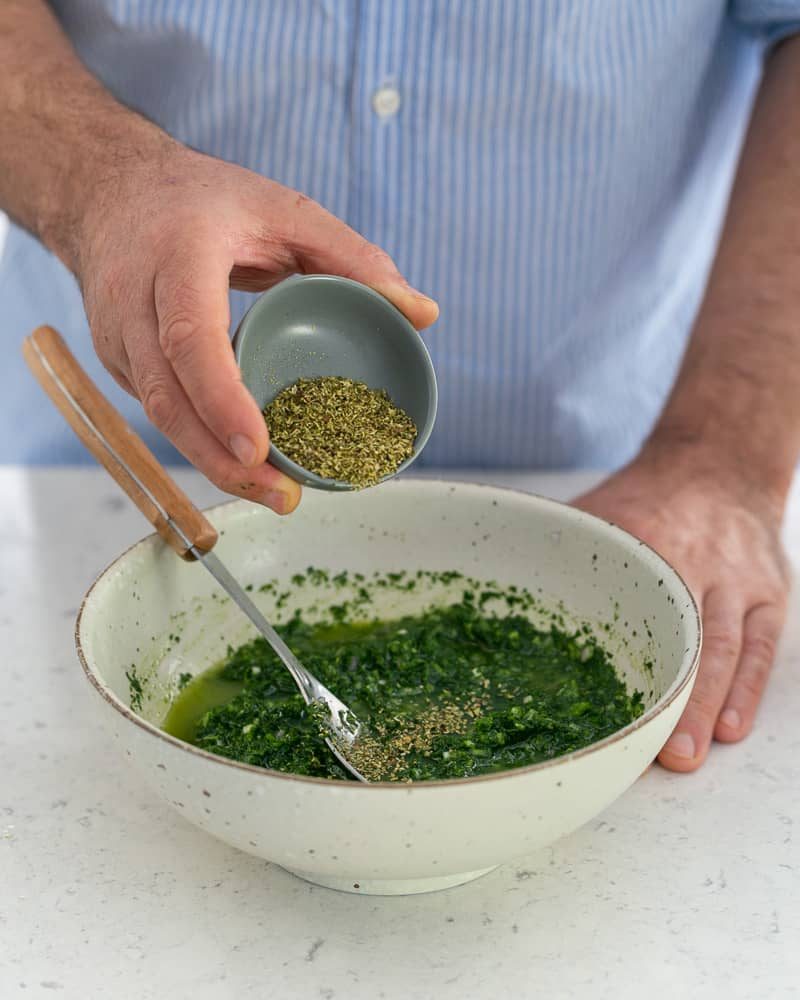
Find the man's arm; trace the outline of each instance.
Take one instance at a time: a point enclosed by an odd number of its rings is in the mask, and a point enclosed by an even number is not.
[[[768,59],[740,163],[721,242],[705,296],[677,381],[662,415],[639,457],[628,467],[577,503],[627,527],[659,549],[687,579],[702,608],[705,638],[701,668],[690,703],[659,760],[671,769],[692,770],[704,761],[711,740],[736,741],[748,733],[765,686],[785,615],[788,575],[778,538],[783,509],[800,450],[800,35],[781,44]]]
[[[434,302],[409,288],[389,257],[306,197],[241,168],[187,149],[141,116],[120,104],[82,65],[44,0],[0,0],[0,207],[54,251],[75,274],[80,283],[97,353],[118,382],[141,400],[148,416],[196,466],[221,488],[285,512],[297,505],[300,487],[265,462],[269,438],[258,407],[241,382],[229,343],[228,286],[262,290],[294,272],[323,271],[353,277],[381,291],[419,327],[432,323],[438,313]]]
[[[111,181],[132,162],[149,159],[155,163],[171,147],[171,139],[157,127],[120,103],[82,66],[45,0],[4,0],[0,5],[0,135],[0,205],[13,219],[36,236],[75,272],[79,271],[80,235],[98,186]]]
[[[800,35],[780,44],[768,60],[736,178],[723,235],[704,301],[676,385],[650,440],[656,448],[674,443],[726,456],[731,472],[782,507],[800,452]]]

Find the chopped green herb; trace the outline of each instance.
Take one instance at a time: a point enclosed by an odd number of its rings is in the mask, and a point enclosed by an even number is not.
[[[125,674],[129,684],[129,701],[130,707],[136,711],[141,711],[143,706],[143,699],[148,679],[139,677],[136,671],[136,666],[132,663],[130,671],[126,671]]]
[[[305,623],[298,614],[278,630],[300,660],[353,710],[368,730],[351,751],[353,762],[371,780],[414,781],[484,774],[542,761],[581,748],[620,729],[642,713],[642,693],[629,694],[605,651],[581,632],[570,634],[554,626],[544,631],[513,610],[506,617],[486,613],[485,604],[497,596],[466,591],[458,603],[390,621]],[[348,777],[320,738],[320,717],[304,703],[289,675],[263,638],[229,651],[223,663],[196,677],[178,696],[163,726],[167,731],[209,751],[247,763],[300,774],[336,778]]]

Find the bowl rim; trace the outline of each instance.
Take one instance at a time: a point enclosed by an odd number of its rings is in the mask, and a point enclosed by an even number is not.
[[[175,737],[141,717],[113,693],[89,664],[81,641],[81,627],[84,616],[96,590],[118,565],[139,547],[166,545],[155,531],[130,545],[97,575],[81,601],[74,627],[74,638],[77,654],[87,680],[101,697],[128,721],[175,748],[211,762],[260,776],[337,789],[381,789],[408,794],[413,790],[461,786],[477,786],[485,782],[505,780],[567,764],[624,739],[664,712],[695,678],[699,666],[703,635],[702,622],[696,600],[682,576],[650,545],[614,523],[560,501],[535,493],[514,488],[454,479],[406,476],[391,485],[392,489],[424,486],[465,488],[469,490],[508,494],[515,498],[521,497],[564,510],[579,518],[587,518],[603,526],[603,531],[620,536],[630,544],[643,548],[662,565],[665,575],[674,577],[688,599],[696,634],[690,665],[684,676],[676,678],[657,702],[632,722],[604,738],[572,752],[532,764],[476,776],[409,782],[361,782],[345,779],[300,775],[241,762],[215,754]],[[233,507],[245,507],[249,502],[237,497],[203,509],[206,515]]]
[[[308,273],[291,275],[262,292],[246,311],[240,320],[232,338],[232,345],[237,366],[241,369],[241,352],[248,335],[246,327],[254,322],[253,318],[262,306],[263,302],[289,285],[312,284],[332,284],[351,288],[358,293],[376,301],[402,326],[414,345],[424,372],[430,404],[424,425],[418,429],[412,454],[402,462],[394,472],[382,477],[375,486],[394,478],[412,465],[423,451],[432,433],[438,410],[438,386],[432,360],[427,346],[420,333],[405,315],[385,296],[370,286],[351,278],[327,273]],[[296,481],[312,488],[338,492],[350,492],[358,489],[349,483],[316,474],[293,461],[270,441],[270,460],[276,459],[279,468]]]

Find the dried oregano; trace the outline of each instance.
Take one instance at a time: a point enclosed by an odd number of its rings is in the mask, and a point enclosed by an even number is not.
[[[326,478],[334,479],[362,488],[373,485],[394,472],[413,452],[417,431],[412,419],[393,403],[385,391],[372,389],[364,383],[338,376],[301,379],[281,391],[263,410],[273,443],[283,454],[306,470]]]

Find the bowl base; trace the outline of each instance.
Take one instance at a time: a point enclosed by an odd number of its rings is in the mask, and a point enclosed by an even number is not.
[[[319,874],[287,868],[286,871],[308,882],[327,888],[356,894],[375,895],[409,895],[436,891],[454,887],[474,880],[492,871],[498,866],[494,865],[484,869],[427,878],[401,879],[363,879],[355,880],[351,878],[331,877]]]

